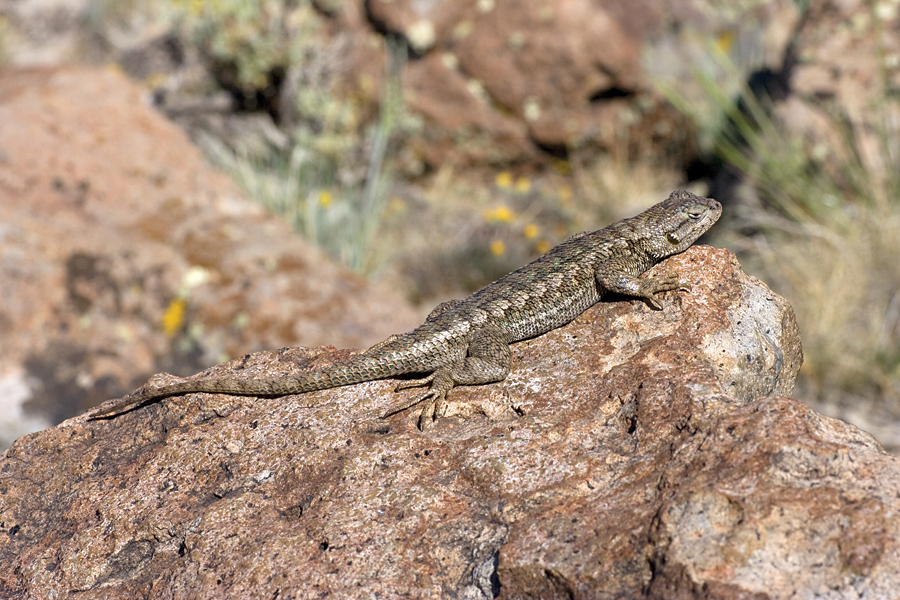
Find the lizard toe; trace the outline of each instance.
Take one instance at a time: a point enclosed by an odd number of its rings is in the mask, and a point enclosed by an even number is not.
[[[381,418],[385,419],[395,414],[402,412],[422,402],[431,395],[431,390],[429,390],[413,396],[402,403],[391,408],[382,415]]]
[[[416,387],[420,387],[428,384],[432,382],[435,377],[435,373],[434,373],[424,378],[408,380],[400,383],[395,387],[395,392]]]
[[[425,431],[430,424],[435,420],[435,407],[436,401],[431,399],[423,408],[419,415],[417,426],[420,431]]]

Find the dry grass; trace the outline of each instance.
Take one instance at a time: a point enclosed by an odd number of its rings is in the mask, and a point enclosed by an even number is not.
[[[231,174],[250,196],[287,220],[297,232],[324,249],[335,258],[355,271],[368,272],[376,267],[372,260],[391,184],[392,172],[388,159],[389,143],[403,116],[403,105],[399,84],[399,73],[406,59],[406,49],[397,44],[387,44],[385,74],[378,120],[362,134],[343,127],[334,128],[323,125],[316,129],[301,123],[288,131],[290,141],[285,148],[269,147],[255,153],[245,148],[232,149],[222,142],[208,136],[200,140],[205,152],[219,165]],[[340,106],[339,100],[327,89],[306,89],[304,98],[317,97],[317,106]],[[333,148],[331,153],[322,148]]]
[[[792,303],[800,326],[805,356],[795,393],[821,412],[847,420],[874,434],[886,447],[900,450],[900,310],[900,211],[895,204],[868,203],[866,198],[847,199],[855,208],[837,225],[781,223],[754,234],[733,240],[748,271],[755,272]]]
[[[750,267],[756,266],[775,289],[790,299],[797,314],[803,336],[805,362],[802,370],[803,384],[808,393],[822,402],[841,403],[845,397],[878,399],[895,405],[900,415],[900,394],[898,389],[900,357],[900,285],[900,215],[896,209],[887,210],[883,207],[867,206],[852,215],[849,222],[838,228],[823,228],[817,225],[784,226],[746,237],[740,245]]]

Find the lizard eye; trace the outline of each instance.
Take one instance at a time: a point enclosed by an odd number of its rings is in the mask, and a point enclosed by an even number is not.
[[[697,220],[701,218],[706,211],[706,208],[700,205],[695,205],[687,209],[687,217],[693,220]]]

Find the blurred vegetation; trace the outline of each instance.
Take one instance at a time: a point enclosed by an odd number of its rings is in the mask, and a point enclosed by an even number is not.
[[[8,45],[10,42],[10,30],[9,21],[7,17],[3,15],[0,15],[0,68],[9,60],[9,55]]]
[[[730,76],[737,94],[727,94],[709,73],[696,72],[695,77],[705,93],[705,102],[688,101],[671,87],[664,89],[670,99],[702,129],[715,155],[740,173],[742,184],[735,190],[738,202],[728,207],[733,216],[732,229],[718,231],[725,244],[736,250],[748,271],[756,273],[793,304],[801,329],[805,358],[799,383],[802,396],[826,403],[866,405],[878,412],[900,415],[900,260],[900,102],[887,94],[872,101],[867,119],[870,131],[855,130],[847,117],[823,103],[838,144],[801,138],[779,121],[775,107],[766,96],[758,97],[739,77],[725,53],[712,46],[709,54],[716,58],[721,73]],[[877,151],[863,154],[861,137],[872,135],[877,141]]]
[[[152,22],[198,53],[212,79],[188,84],[195,93],[210,94],[225,88],[235,102],[235,116],[269,114],[273,126],[228,130],[198,128],[192,133],[209,157],[232,175],[250,196],[286,218],[296,231],[354,270],[389,281],[414,301],[427,303],[472,291],[531,260],[575,232],[616,220],[657,201],[660,191],[674,184],[674,179],[661,183],[651,168],[631,178],[629,160],[613,157],[580,159],[574,151],[568,159],[555,159],[554,169],[536,176],[534,171],[467,170],[462,178],[451,163],[422,178],[424,165],[403,142],[422,131],[422,119],[405,111],[398,77],[405,60],[405,44],[375,35],[365,42],[375,54],[385,56],[385,73],[363,73],[350,80],[346,58],[353,45],[343,32],[335,31],[331,17],[342,9],[340,0],[268,0],[251,4],[234,0],[156,0],[150,3],[92,0],[91,20],[99,38],[109,34],[107,27],[127,32],[129,22]],[[152,73],[144,82],[151,90],[167,80],[163,73]],[[418,176],[416,186],[409,185],[397,174]]]
[[[206,138],[204,145],[208,153],[233,175],[250,196],[286,218],[294,229],[354,270],[363,271],[372,268],[372,243],[380,225],[391,182],[391,170],[386,160],[390,139],[401,121],[403,109],[399,85],[399,71],[405,58],[405,47],[390,43],[387,68],[378,118],[362,139],[348,131],[342,131],[341,121],[323,120],[318,134],[305,123],[292,127],[290,142],[283,148],[271,146],[260,154],[252,154],[245,148],[231,149],[213,138]],[[360,163],[359,151],[368,154],[366,168],[361,178],[351,170]]]
[[[244,91],[250,98],[273,87],[291,66],[301,65],[315,55],[321,19],[311,1],[262,0],[257,2],[244,2],[240,0],[217,0],[210,2],[198,0],[172,0],[172,4],[180,12],[181,24],[189,40],[204,51],[206,55],[218,68],[219,73],[236,89]]]
[[[216,74],[217,80],[248,110],[265,110],[274,115],[285,141],[271,141],[264,147],[205,136],[200,141],[208,156],[234,176],[250,196],[286,218],[297,231],[354,270],[370,273],[383,268],[387,255],[392,255],[394,285],[405,289],[408,297],[419,302],[472,291],[530,260],[579,229],[593,226],[597,220],[595,200],[602,206],[603,217],[615,218],[608,209],[624,196],[599,191],[591,169],[566,163],[556,169],[567,174],[542,183],[526,175],[503,171],[493,177],[478,176],[463,184],[443,177],[454,169],[434,174],[430,191],[404,198],[394,174],[398,168],[410,172],[408,157],[397,157],[405,137],[422,129],[421,120],[405,112],[398,78],[405,60],[405,44],[388,38],[381,41],[387,61],[376,113],[361,92],[337,88],[343,48],[338,37],[323,36],[324,20],[340,4],[308,0],[260,2],[171,0],[179,15],[174,19],[184,39],[201,50]],[[588,189],[589,202],[574,203],[573,190]],[[377,77],[367,83],[375,89]]]
[[[263,109],[275,116],[284,138],[262,148],[232,144],[207,136],[200,141],[209,155],[234,176],[250,196],[286,218],[297,231],[357,272],[373,269],[371,247],[380,223],[391,182],[391,166],[388,157],[392,138],[417,125],[404,112],[398,77],[405,62],[406,46],[390,39],[384,42],[386,66],[377,115],[371,115],[365,98],[337,91],[341,42],[325,43],[321,9],[309,0],[248,3],[235,0],[208,2],[173,0],[182,10],[182,28],[211,62],[221,84],[237,94],[244,109]]]

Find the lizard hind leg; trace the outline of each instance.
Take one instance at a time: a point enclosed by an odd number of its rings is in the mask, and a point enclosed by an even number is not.
[[[382,418],[388,417],[420,403],[427,401],[420,414],[418,422],[419,429],[423,429],[426,424],[444,415],[447,407],[446,401],[448,393],[456,385],[477,385],[504,380],[509,373],[511,366],[511,352],[506,338],[495,328],[487,328],[480,331],[469,344],[466,356],[457,362],[437,369],[430,375],[424,378],[402,382],[396,387],[396,391],[430,384],[429,389],[414,396],[401,405],[390,409]]]

